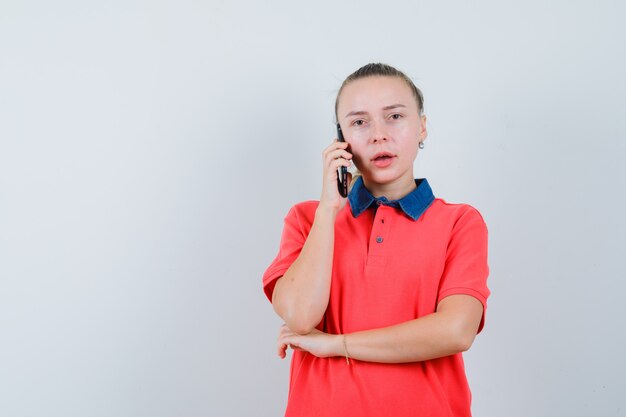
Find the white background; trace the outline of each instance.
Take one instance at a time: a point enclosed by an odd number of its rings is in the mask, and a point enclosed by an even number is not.
[[[276,357],[275,340],[280,322],[261,290],[261,275],[277,253],[284,215],[295,202],[318,198],[321,186],[321,152],[333,139],[333,103],[338,87],[348,74],[368,62],[384,61],[406,72],[423,91],[430,135],[416,162],[415,176],[428,178],[437,197],[472,204],[482,212],[490,232],[490,297],[486,326],[465,358],[477,416],[625,416],[624,308],[626,227],[624,216],[626,113],[624,1],[340,2],[166,1],[53,2],[4,0],[0,4],[0,416],[281,416],[285,409],[289,362]]]

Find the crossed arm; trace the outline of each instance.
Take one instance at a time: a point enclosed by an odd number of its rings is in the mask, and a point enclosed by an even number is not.
[[[364,361],[387,363],[398,363],[422,361],[450,355],[468,350],[474,341],[483,313],[482,303],[477,299],[468,295],[451,295],[440,301],[435,312],[420,318],[387,327],[340,335],[327,334],[315,329],[306,334],[295,333],[285,325],[280,328],[277,344],[277,353],[282,358],[286,357],[286,347],[307,351],[318,357],[346,356],[346,349],[351,358]]]
[[[387,363],[397,363],[421,361],[451,355],[469,349],[476,335],[483,313],[482,302],[469,295],[450,295],[439,302],[434,313],[412,320],[387,327],[340,335],[327,334],[315,329],[315,325],[321,321],[328,305],[333,258],[334,226],[336,211],[320,206],[316,211],[314,222],[298,257],[277,281],[273,290],[272,304],[276,312],[287,323],[281,327],[277,344],[277,354],[284,359],[287,347],[308,351],[318,357],[344,356],[347,348],[348,355],[356,360]],[[297,224],[290,224],[291,229],[298,230]],[[295,240],[292,246],[297,246],[302,243]]]

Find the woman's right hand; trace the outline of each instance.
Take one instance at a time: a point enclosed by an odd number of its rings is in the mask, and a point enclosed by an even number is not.
[[[332,144],[325,149],[322,154],[323,158],[323,181],[322,194],[320,200],[320,207],[326,207],[338,211],[346,204],[347,198],[342,197],[339,192],[337,183],[338,179],[338,168],[341,166],[349,167],[352,162],[352,154],[347,151],[349,144],[346,142],[339,142],[336,138]],[[350,182],[352,174],[348,172],[348,185]]]

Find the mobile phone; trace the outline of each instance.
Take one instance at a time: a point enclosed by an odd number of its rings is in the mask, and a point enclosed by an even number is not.
[[[344,166],[340,166],[338,169],[338,176],[337,181],[339,194],[343,197],[347,197],[348,193],[348,181],[347,168]],[[337,128],[338,142],[346,142],[344,137],[339,122],[336,126]]]

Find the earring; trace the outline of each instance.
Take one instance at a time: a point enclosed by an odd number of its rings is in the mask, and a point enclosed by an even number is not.
[[[420,141],[418,146],[420,150],[421,149],[424,149],[425,146],[423,142],[424,141]]]

